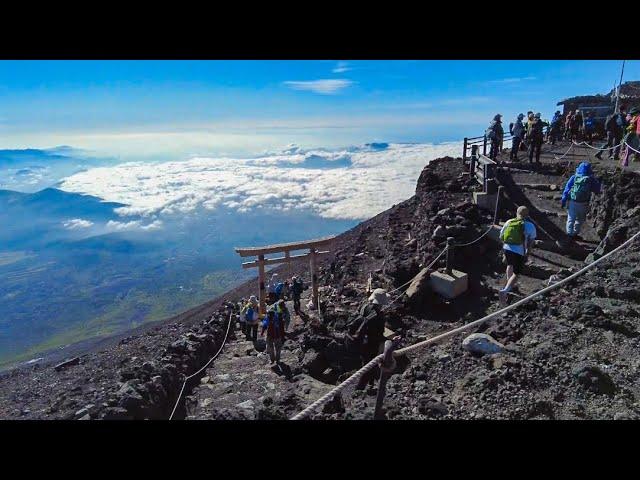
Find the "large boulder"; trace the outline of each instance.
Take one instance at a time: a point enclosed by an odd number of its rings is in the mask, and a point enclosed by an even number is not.
[[[424,267],[414,278],[405,293],[407,300],[407,305],[411,308],[415,308],[419,307],[424,303],[426,295],[431,291],[430,287],[429,276],[430,270]]]
[[[504,350],[505,346],[489,335],[480,333],[475,333],[468,336],[463,340],[462,345],[464,349],[474,354],[479,355],[502,353]]]

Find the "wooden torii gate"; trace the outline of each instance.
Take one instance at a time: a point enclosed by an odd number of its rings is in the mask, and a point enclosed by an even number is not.
[[[259,247],[245,247],[247,248],[236,247],[235,251],[242,257],[257,256],[257,259],[249,262],[245,262],[241,265],[244,269],[258,267],[259,287],[260,313],[264,315],[266,312],[265,265],[271,265],[285,263],[289,263],[289,274],[291,274],[291,262],[309,258],[310,262],[310,270],[312,282],[312,301],[315,308],[318,308],[318,286],[316,270],[316,265],[317,257],[328,254],[328,250],[319,251],[320,247],[329,248],[335,239],[335,236],[298,242],[270,245]],[[284,253],[284,257],[270,258],[265,258],[265,255],[272,253]],[[291,255],[291,251],[303,250],[309,249],[308,253],[295,255]]]

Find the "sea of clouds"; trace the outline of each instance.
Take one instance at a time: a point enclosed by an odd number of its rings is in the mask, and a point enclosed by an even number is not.
[[[314,213],[324,218],[354,220],[367,219],[412,196],[420,173],[430,160],[445,156],[460,156],[461,146],[458,142],[439,144],[372,144],[335,150],[317,149],[303,149],[293,144],[280,151],[267,153],[251,158],[221,158],[195,157],[187,160],[158,163],[124,163],[107,167],[92,168],[65,178],[59,186],[62,190],[93,195],[108,201],[119,202],[127,206],[116,209],[127,228],[136,225],[152,230],[162,227],[162,217],[192,213],[201,209],[214,210],[221,208],[242,213],[258,209],[266,209],[285,212],[297,209]],[[147,219],[134,224],[125,217],[133,217]],[[81,228],[81,224],[76,221],[74,227]]]

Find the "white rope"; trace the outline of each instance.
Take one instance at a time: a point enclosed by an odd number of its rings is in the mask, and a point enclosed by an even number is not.
[[[188,380],[196,376],[207,368],[216,357],[220,354],[226,343],[232,322],[233,312],[230,315],[226,333],[222,343],[219,349],[216,353],[204,366],[194,373],[186,377],[184,381],[181,389],[169,419],[171,421],[176,411],[181,398]]]
[[[554,159],[556,160],[560,160],[564,158],[571,150],[574,146],[574,145],[573,141],[572,143],[567,151],[560,157],[558,157],[554,155]]]
[[[485,322],[516,308],[531,300],[565,284],[589,270],[615,253],[631,244],[640,234],[640,230],[628,240],[610,252],[591,263],[572,275],[525,298],[511,305],[486,316],[480,319],[437,336],[407,347],[394,351],[394,356],[399,356],[438,342],[445,339],[478,326]],[[365,373],[377,364],[381,362],[384,355],[380,354],[335,388],[314,402],[292,418],[290,420],[299,420],[304,418],[319,407],[326,405],[337,393],[339,393],[352,384]]]
[[[624,143],[627,143],[625,142],[621,142],[618,144],[612,147],[608,148],[600,148],[594,147],[589,144],[588,143],[583,141],[584,142],[575,143],[577,142],[571,142],[575,145],[578,146],[583,145],[591,149],[601,151],[613,150],[619,147]]]

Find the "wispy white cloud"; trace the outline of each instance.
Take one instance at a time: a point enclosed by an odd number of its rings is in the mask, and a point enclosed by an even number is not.
[[[63,222],[63,227],[69,230],[76,230],[88,228],[95,224],[91,221],[83,219],[76,218],[72,219]]]
[[[347,79],[320,79],[322,80],[304,81],[285,81],[284,84],[290,88],[296,90],[308,91],[319,94],[328,95],[334,94],[352,85],[354,82]]]
[[[516,77],[500,79],[487,81],[486,84],[505,84],[516,83],[524,81],[530,81],[535,80],[538,78],[534,76],[527,76],[525,77]]]
[[[115,232],[136,230],[151,231],[161,229],[164,223],[160,220],[155,220],[152,222],[145,224],[139,220],[134,220],[126,222],[122,222],[110,220],[106,225],[106,229],[109,231],[115,231]]]
[[[343,73],[352,70],[352,68],[350,67],[348,62],[344,61],[339,61],[332,71],[334,73]]]

